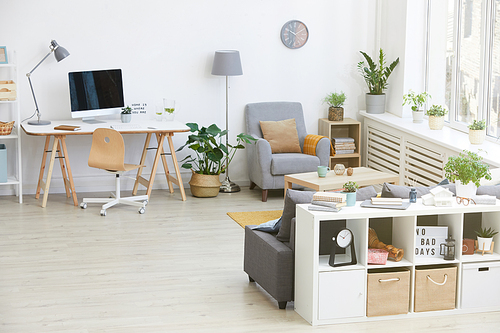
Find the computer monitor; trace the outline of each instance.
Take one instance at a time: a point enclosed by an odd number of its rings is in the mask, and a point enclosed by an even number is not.
[[[83,118],[83,122],[96,123],[103,122],[95,119],[94,117],[114,114],[119,114],[124,106],[124,97],[123,90],[122,73],[121,69],[110,69],[108,70],[99,70],[91,71],[71,72],[68,74],[69,78],[69,86],[72,118]]]

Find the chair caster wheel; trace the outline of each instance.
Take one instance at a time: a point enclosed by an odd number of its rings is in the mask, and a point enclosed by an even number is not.
[[[87,203],[83,202],[80,204],[80,208],[85,209],[87,208]]]
[[[100,213],[101,216],[106,216],[106,210],[101,210]]]
[[[139,214],[144,214],[145,213],[145,209],[146,208],[142,207],[138,210]]]
[[[146,201],[143,201],[144,206],[147,206],[149,202],[149,200],[144,200]]]

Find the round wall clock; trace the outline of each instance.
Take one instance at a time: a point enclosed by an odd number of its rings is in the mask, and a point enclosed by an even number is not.
[[[291,49],[297,49],[305,45],[308,39],[309,34],[308,30],[306,26],[303,22],[296,20],[290,20],[284,24],[281,30],[281,40],[285,46]]]

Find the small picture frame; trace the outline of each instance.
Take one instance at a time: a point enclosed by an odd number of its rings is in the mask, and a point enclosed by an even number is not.
[[[0,46],[0,64],[6,64],[8,63],[7,52],[6,46]]]

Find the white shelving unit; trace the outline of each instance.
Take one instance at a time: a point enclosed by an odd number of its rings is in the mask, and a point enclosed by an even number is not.
[[[420,199],[405,210],[399,210],[359,207],[361,202],[357,202],[355,207],[345,207],[338,213],[315,212],[306,210],[308,205],[297,205],[295,257],[295,311],[311,324],[316,325],[404,318],[420,316],[432,316],[462,313],[494,311],[500,310],[500,285],[481,286],[488,289],[489,307],[483,307],[479,304],[463,303],[463,295],[468,295],[482,284],[471,279],[464,281],[462,272],[476,264],[480,266],[490,267],[490,271],[500,270],[493,267],[500,267],[500,246],[495,246],[493,254],[462,255],[461,246],[467,217],[479,218],[473,223],[481,223],[482,227],[491,227],[500,231],[500,201],[495,205],[475,205],[463,206],[455,203],[452,207],[423,206]],[[404,314],[373,317],[366,317],[367,297],[367,276],[372,269],[392,271],[396,268],[403,268],[410,271],[410,281],[408,313]],[[439,268],[444,266],[457,268],[455,309],[451,310],[420,312],[414,312],[416,268]],[[325,223],[345,223],[347,228],[353,232],[357,264],[351,266],[331,267],[328,263],[329,255],[320,255],[320,226]],[[437,226],[448,226],[448,232],[456,239],[455,252],[455,260],[445,260],[441,258],[430,258],[420,257],[415,254],[417,226]],[[367,265],[369,227],[382,217],[392,234],[392,243],[387,243],[404,250],[404,258],[398,262],[388,260],[386,265]],[[500,234],[494,237],[495,245],[500,243]]]
[[[0,187],[4,187],[9,186],[13,188],[19,199],[19,203],[22,203],[22,175],[21,152],[20,118],[19,93],[19,89],[17,89],[17,95],[16,100],[10,101],[0,100],[0,121],[6,122],[15,121],[13,130],[10,135],[0,135],[0,143],[6,144],[7,152],[7,172],[8,180],[4,183],[0,183]],[[15,51],[8,54],[8,64],[0,64],[0,81],[12,80],[19,86],[19,76],[16,62],[17,62]]]

